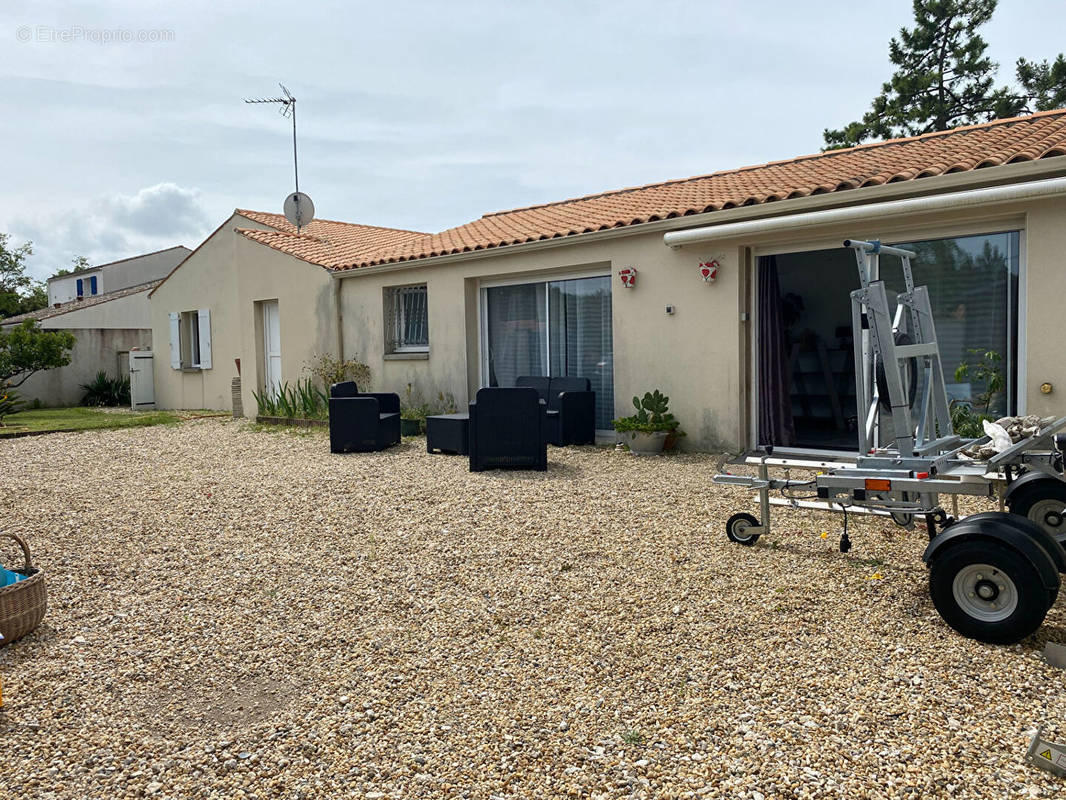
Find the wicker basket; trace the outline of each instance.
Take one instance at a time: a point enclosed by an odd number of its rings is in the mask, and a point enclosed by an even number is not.
[[[22,549],[26,563],[19,572],[30,577],[10,585],[0,588],[0,633],[3,637],[1,645],[17,640],[31,632],[36,628],[44,616],[47,608],[47,593],[44,573],[32,566],[30,551],[24,540],[16,534],[0,531],[0,538],[6,537],[14,540]]]

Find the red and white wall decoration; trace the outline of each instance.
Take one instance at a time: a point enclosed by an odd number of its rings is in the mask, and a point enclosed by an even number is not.
[[[701,259],[698,265],[698,272],[700,276],[705,283],[713,283],[718,277],[724,257],[722,254],[716,256]]]
[[[635,287],[637,275],[637,269],[634,267],[625,267],[618,272],[618,273],[624,288],[628,288],[630,289]]]

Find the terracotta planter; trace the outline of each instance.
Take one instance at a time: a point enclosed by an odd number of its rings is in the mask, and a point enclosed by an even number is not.
[[[658,454],[662,452],[667,435],[665,431],[646,432],[636,431],[625,431],[618,434],[620,441],[628,446],[631,452],[638,455]]]

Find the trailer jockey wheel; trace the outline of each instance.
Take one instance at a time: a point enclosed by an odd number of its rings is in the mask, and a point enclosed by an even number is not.
[[[1066,483],[1053,477],[1036,472],[1031,472],[1009,484],[1005,500],[1011,513],[1026,517],[1039,525],[1061,544],[1066,547]]]
[[[737,513],[730,517],[726,524],[726,532],[729,539],[736,543],[747,546],[753,546],[761,534],[747,532],[748,528],[759,527],[760,523],[754,516],[748,513]]]
[[[1012,644],[1030,635],[1040,627],[1050,606],[1047,589],[1039,568],[1025,555],[1005,542],[990,536],[949,542],[930,564],[930,595],[937,610],[946,623],[964,636],[992,644]]]

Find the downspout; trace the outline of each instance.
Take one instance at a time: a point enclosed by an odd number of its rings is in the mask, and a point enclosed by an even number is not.
[[[336,348],[338,361],[345,361],[344,350],[343,323],[343,317],[341,301],[341,281],[334,279],[332,280],[336,333]]]
[[[950,193],[817,211],[668,232],[663,235],[664,244],[676,249],[685,245],[725,239],[747,237],[789,229],[799,229],[853,221],[868,220],[872,217],[887,217],[944,210],[956,210],[996,203],[1049,198],[1066,194],[1066,178],[1061,177],[1019,184],[990,187]]]

